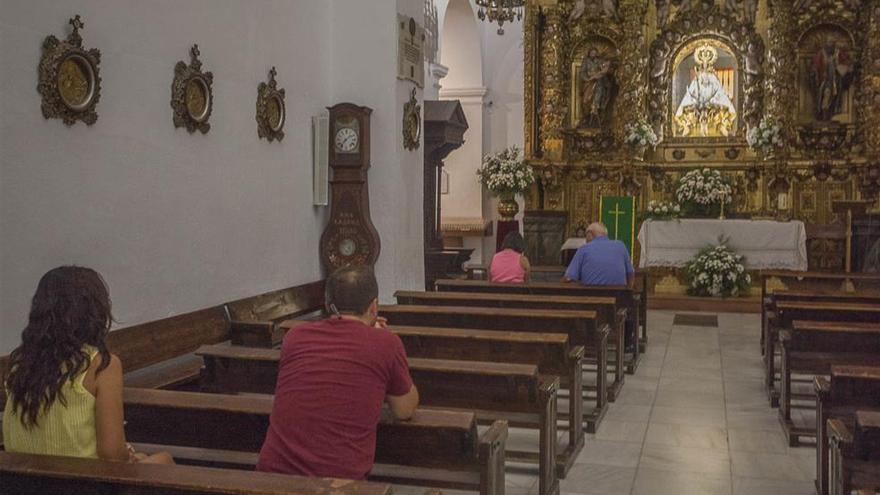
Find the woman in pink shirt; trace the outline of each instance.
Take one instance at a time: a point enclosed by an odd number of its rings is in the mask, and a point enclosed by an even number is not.
[[[491,262],[489,272],[489,277],[492,282],[513,283],[521,283],[529,281],[530,275],[530,264],[528,258],[523,255],[525,248],[525,243],[522,235],[518,232],[511,232],[505,238],[501,246],[501,250],[495,254]]]

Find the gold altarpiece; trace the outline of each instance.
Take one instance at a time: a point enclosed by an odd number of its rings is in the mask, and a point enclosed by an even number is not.
[[[672,200],[678,176],[695,167],[719,168],[734,186],[734,214],[739,217],[797,218],[819,226],[839,221],[831,208],[832,200],[876,198],[880,192],[880,0],[709,0],[530,0],[524,26],[525,86],[525,150],[528,161],[538,170],[539,181],[527,197],[527,210],[555,210],[569,213],[565,236],[573,236],[576,228],[598,218],[599,198],[604,195],[635,195],[639,211],[652,199]],[[745,134],[764,117],[774,117],[783,127],[784,147],[771,155],[757,154],[748,147]],[[624,144],[627,124],[643,120],[651,124],[661,140],[655,149],[643,153]]]

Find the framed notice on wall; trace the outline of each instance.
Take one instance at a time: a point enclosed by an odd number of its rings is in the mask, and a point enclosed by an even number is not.
[[[398,78],[412,81],[421,89],[424,85],[424,55],[425,33],[424,28],[417,23],[414,18],[398,14]]]

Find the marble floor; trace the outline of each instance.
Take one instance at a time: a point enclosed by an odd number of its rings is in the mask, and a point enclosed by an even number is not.
[[[815,455],[811,447],[788,448],[777,418],[777,410],[769,407],[763,391],[761,359],[759,345],[760,320],[757,314],[718,314],[718,328],[673,325],[674,311],[649,311],[648,349],[635,375],[628,375],[621,395],[611,406],[597,434],[588,436],[585,447],[561,487],[562,494],[701,495],[806,495],[814,493]],[[537,495],[537,478],[530,468],[507,470],[507,495]],[[509,446],[533,445],[533,433],[511,429]],[[396,493],[420,493],[425,490],[399,486]],[[445,494],[466,492],[443,490]]]

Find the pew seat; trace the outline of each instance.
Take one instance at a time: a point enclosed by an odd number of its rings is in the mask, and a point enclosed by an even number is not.
[[[792,323],[791,330],[782,331],[779,337],[782,348],[781,396],[779,417],[790,445],[795,447],[803,437],[817,437],[816,425],[795,425],[792,421],[791,377],[795,373],[811,375],[830,375],[833,365],[880,366],[880,323],[860,322],[804,321],[797,320]]]
[[[272,407],[272,397],[255,395],[241,396],[126,388],[123,393],[127,439],[138,444],[151,444],[153,449],[175,452],[177,462],[253,468],[236,464],[255,460],[264,440]],[[386,408],[377,429],[376,465],[403,466],[406,473],[420,472],[428,476],[415,483],[421,485],[479,490],[482,495],[502,495],[504,490],[504,456],[508,425],[502,421],[493,422],[487,431],[478,436],[474,413],[419,409],[412,419],[405,421],[396,420]],[[415,484],[411,473],[409,478],[387,479],[392,482]],[[458,483],[449,483],[449,478],[458,478]]]
[[[816,482],[818,495],[828,495],[830,488],[828,484],[829,464],[829,447],[827,441],[827,425],[829,420],[833,419],[841,422],[851,430],[855,428],[855,413],[859,410],[880,410],[880,367],[860,366],[844,366],[836,365],[831,367],[830,381],[823,376],[815,376],[814,383],[816,398],[817,418],[816,416],[817,442],[816,454],[817,464],[816,470],[817,476]]]
[[[848,495],[853,492],[865,493],[880,492],[880,411],[856,411],[855,416],[855,427],[852,431],[841,421],[833,419],[828,421],[827,432],[831,452],[829,481],[830,481],[830,495]]]
[[[767,328],[765,355],[765,383],[771,407],[779,407],[780,393],[776,386],[776,375],[778,370],[776,364],[776,352],[778,348],[780,330],[790,329],[795,320],[814,321],[861,322],[871,322],[880,323],[880,304],[824,301],[774,300],[772,317]]]
[[[194,354],[186,354],[125,374],[124,379],[125,386],[136,388],[177,389],[189,389],[193,386],[197,387],[203,365],[202,359]]]
[[[0,452],[0,492],[19,495],[78,495],[95,493],[119,495],[192,495],[236,494],[244,495],[390,495],[392,490],[389,484],[324,478],[317,478],[180,465],[131,464],[91,459]]]

